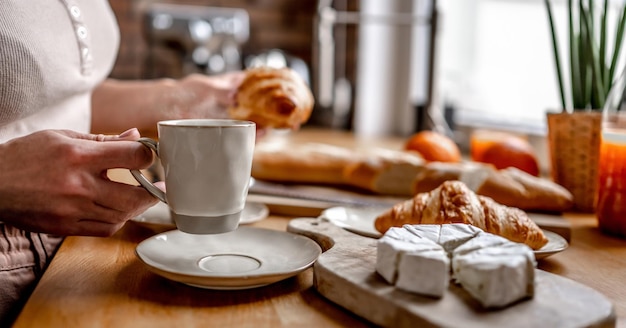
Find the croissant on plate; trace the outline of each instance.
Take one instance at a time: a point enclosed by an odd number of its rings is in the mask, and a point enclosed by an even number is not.
[[[463,183],[457,180],[451,180],[443,183],[432,191],[418,194],[411,199],[397,204],[377,217],[375,221],[375,227],[379,232],[384,233],[391,227],[398,227],[407,224],[431,224],[464,223],[478,227],[487,232],[499,235],[512,241],[526,244],[533,249],[541,249],[548,241],[542,230],[529,218],[525,212],[517,208],[502,205],[487,197],[478,195],[472,191]]]

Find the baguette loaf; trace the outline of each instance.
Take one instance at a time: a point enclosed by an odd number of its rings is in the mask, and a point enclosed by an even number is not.
[[[558,184],[546,179],[537,178],[525,172],[512,167],[497,171],[501,174],[501,180],[506,181],[512,180],[521,185],[524,192],[522,197],[518,197],[514,194],[508,195],[506,202],[509,206],[539,209],[546,211],[561,211],[565,209],[570,209],[573,205],[573,196],[568,190]],[[488,180],[476,191],[480,194],[494,198],[499,191],[495,186],[490,186]],[[491,187],[491,192],[486,191]],[[503,198],[502,196],[497,198]]]
[[[499,170],[488,164],[473,162],[447,163],[441,162],[426,162],[419,154],[405,151],[384,149],[373,149],[366,151],[357,151],[331,145],[315,143],[294,146],[276,145],[267,148],[257,144],[253,163],[252,176],[259,179],[299,183],[315,183],[356,187],[368,192],[379,194],[410,197],[423,192],[428,192],[436,188],[446,181],[459,180],[477,194],[487,196],[501,204],[527,210],[550,211],[560,212],[568,210],[573,206],[573,198],[570,192],[561,186],[549,180],[533,176],[514,168]]]
[[[311,143],[291,147],[283,144],[259,143],[255,148],[251,176],[257,179],[282,182],[307,183],[333,185],[344,185],[343,169],[355,160],[354,153],[345,148],[325,144]]]
[[[400,164],[384,159],[378,159],[376,165],[372,165],[372,161],[367,162],[359,161],[352,163],[344,172],[344,180],[347,184],[363,188],[371,192],[383,194],[411,196],[419,193],[431,191],[446,181],[455,180],[461,181],[477,194],[487,196],[501,204],[527,210],[558,212],[569,210],[573,205],[573,198],[570,192],[563,187],[549,180],[533,176],[515,168],[510,168],[499,170],[488,164],[473,162],[450,163],[440,162],[431,162],[413,163],[404,161]],[[365,170],[369,174],[359,174]]]
[[[388,195],[401,196],[411,195],[413,188],[410,177],[414,177],[424,169],[424,159],[418,154],[414,152],[395,151],[389,150],[376,149],[364,154],[359,154],[358,159],[345,166],[343,173],[343,178],[346,184],[380,194]]]

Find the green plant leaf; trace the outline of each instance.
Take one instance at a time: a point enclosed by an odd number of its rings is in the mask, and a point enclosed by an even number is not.
[[[624,33],[626,22],[626,3],[622,7],[621,16],[618,20],[618,29],[616,34],[615,39],[612,58],[609,70],[609,76],[611,85],[614,82],[615,72],[619,55],[622,45]]]
[[[586,40],[582,31],[581,33],[574,36],[575,43],[577,48],[572,51],[577,61],[571,63],[573,80],[572,83],[572,93],[573,109],[575,110],[583,108],[582,106],[585,102],[588,87],[587,70],[585,65],[586,61],[586,53],[583,51]],[[575,90],[574,83],[578,86]],[[573,75],[575,71],[577,75]]]
[[[601,60],[602,68],[602,77],[605,85],[609,85],[610,83],[609,71],[606,66],[606,40],[607,26],[608,4],[608,0],[604,0],[602,16],[600,34],[599,60]]]
[[[580,57],[581,57],[579,45],[581,36],[574,31],[574,10],[572,0],[568,0],[568,21],[569,29],[568,27],[570,51],[570,67],[572,108],[575,109],[579,107],[579,104],[583,102],[583,94],[584,96],[583,85],[584,80],[583,75],[580,69]]]
[[[545,0],[549,20],[560,91],[561,101],[565,111],[576,110],[602,110],[618,69],[621,64],[619,57],[626,32],[626,4],[622,3],[617,20],[615,39],[610,41],[609,14],[612,7],[609,0],[603,0],[602,6],[594,7],[594,0],[567,0],[569,53],[564,57],[569,59],[570,89],[566,89],[564,82],[557,37],[552,8],[550,0]]]
[[[580,13],[581,27],[585,29],[586,35],[586,42],[587,44],[585,48],[587,56],[587,65],[589,65],[591,69],[591,75],[592,79],[591,86],[591,97],[587,103],[591,105],[591,109],[600,109],[604,104],[606,96],[599,63],[598,52],[593,37],[593,18],[590,11],[585,9],[581,2],[580,7]]]
[[[585,50],[587,46],[587,38],[585,29],[581,29],[579,34],[575,37],[577,41],[578,48],[574,50],[578,53],[578,60],[575,64],[575,68],[579,75],[578,77],[579,85],[578,92],[574,95],[575,109],[584,109],[590,97],[591,83],[590,77],[591,77],[590,71],[587,65],[588,59],[588,54]],[[576,92],[573,89],[572,92]]]
[[[544,0],[547,10],[552,39],[553,51],[555,62],[559,87],[560,94],[562,106],[562,111],[566,111],[567,109],[565,98],[565,92],[563,83],[562,72],[560,61],[560,56],[558,46],[558,41],[555,30],[551,5],[549,0]]]
[[[587,26],[590,38],[591,39],[593,40],[596,34],[595,33],[595,18],[594,11],[593,0],[588,0],[587,5],[587,7],[585,11],[585,17],[587,20],[588,26]]]

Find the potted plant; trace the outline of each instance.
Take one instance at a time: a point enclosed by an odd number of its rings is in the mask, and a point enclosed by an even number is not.
[[[552,178],[573,193],[576,211],[594,212],[597,187],[597,175],[599,151],[601,136],[602,111],[608,94],[616,78],[626,22],[626,5],[622,4],[614,20],[610,21],[609,0],[604,0],[601,6],[596,4],[593,0],[567,0],[568,27],[566,56],[561,57],[553,14],[551,0],[544,0],[548,16],[561,103],[562,108],[556,113],[547,113],[549,147],[550,151]],[[569,80],[565,80],[564,67],[561,63],[562,58],[568,58]],[[614,28],[609,28],[609,23],[613,23]]]

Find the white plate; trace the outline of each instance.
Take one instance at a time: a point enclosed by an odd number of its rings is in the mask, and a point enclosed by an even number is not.
[[[321,249],[316,242],[306,237],[287,232],[251,227],[241,227],[232,232],[212,235],[193,235],[174,230],[159,234],[142,241],[136,248],[137,257],[153,272],[168,279],[197,287],[212,289],[244,289],[264,286],[294,276],[312,265],[321,253]]]
[[[560,235],[551,231],[543,230],[544,235],[548,238],[548,243],[538,250],[534,251],[536,259],[541,259],[560,252],[564,250],[569,246],[567,240]]]
[[[133,222],[143,225],[154,227],[154,226],[175,228],[175,224],[170,215],[170,211],[167,204],[160,202],[150,208],[140,215],[132,219]],[[269,215],[269,209],[265,204],[254,202],[246,202],[245,206],[240,219],[240,224],[248,224],[259,221],[265,218]]]
[[[321,218],[329,221],[334,224],[354,233],[373,238],[378,238],[382,236],[381,233],[376,230],[374,224],[376,217],[390,208],[388,207],[343,207],[332,207],[325,210],[321,213]]]
[[[363,236],[374,238],[378,238],[382,236],[375,228],[374,223],[377,216],[389,209],[389,207],[332,207],[322,212],[320,217],[329,221],[334,224],[347,230]],[[548,239],[548,243],[538,250],[534,251],[536,259],[541,259],[565,250],[568,246],[568,242],[561,236],[550,231],[543,230],[544,234]]]

